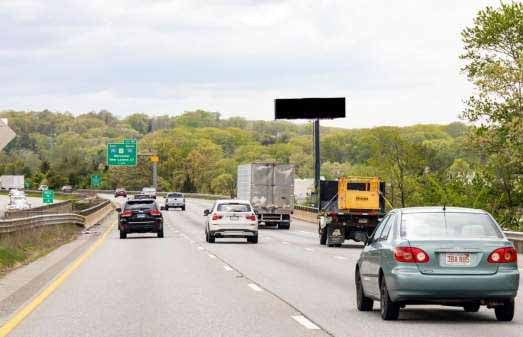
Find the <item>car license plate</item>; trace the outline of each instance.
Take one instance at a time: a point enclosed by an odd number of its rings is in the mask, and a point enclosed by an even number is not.
[[[446,265],[455,266],[469,266],[471,263],[470,253],[446,253],[445,256],[445,263]]]
[[[364,218],[359,218],[358,221],[358,223],[364,224],[368,223],[368,219]]]
[[[233,221],[238,221],[239,219],[239,217],[237,216],[230,216],[230,220]]]
[[[146,215],[144,214],[137,214],[137,218],[145,218]]]

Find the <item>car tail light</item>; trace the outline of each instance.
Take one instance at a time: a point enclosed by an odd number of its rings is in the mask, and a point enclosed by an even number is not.
[[[224,217],[222,215],[217,213],[213,213],[212,216],[212,220],[215,220],[213,221],[221,219]]]
[[[247,219],[252,221],[256,221],[257,219],[255,214],[249,214],[251,215],[246,215],[246,217]]]
[[[133,213],[131,210],[125,210],[121,213],[121,217],[131,217]]]
[[[151,214],[149,215],[155,216],[159,216],[161,215],[161,211],[154,209],[149,212]]]
[[[517,251],[512,247],[502,247],[504,248],[499,248],[493,251],[488,257],[487,261],[490,263],[517,263]]]
[[[414,263],[425,263],[429,262],[429,256],[426,252],[421,249],[414,247],[396,247],[394,251],[394,256],[397,262]]]

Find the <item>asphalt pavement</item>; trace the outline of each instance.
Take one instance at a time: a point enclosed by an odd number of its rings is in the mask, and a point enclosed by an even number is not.
[[[378,302],[373,312],[358,312],[355,305],[354,266],[363,246],[353,242],[347,242],[340,248],[331,248],[319,245],[314,225],[295,220],[290,230],[260,229],[259,244],[248,244],[242,239],[217,239],[215,244],[205,243],[203,210],[210,206],[212,202],[190,199],[185,212],[174,210],[164,212],[165,224],[165,238],[159,239],[152,235],[133,234],[126,240],[120,240],[114,224],[108,239],[12,332],[11,336],[329,336],[450,336],[469,335],[478,337],[487,336],[521,336],[523,325],[523,302],[519,296],[516,302],[516,315],[513,322],[501,323],[496,321],[493,311],[482,308],[479,313],[465,313],[462,309],[434,306],[412,306],[402,310],[399,321],[387,322],[380,320]]]

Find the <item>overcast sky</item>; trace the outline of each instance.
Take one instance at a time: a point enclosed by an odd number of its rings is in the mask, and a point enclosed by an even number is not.
[[[414,0],[410,1],[332,0],[184,0],[91,0],[87,1],[29,0],[0,0],[0,109],[38,110],[46,109],[78,113],[106,109],[122,116],[136,112],[151,114],[177,114],[198,108],[220,112],[224,117],[241,116],[251,119],[274,119],[273,100],[278,97],[300,97],[347,96],[347,119],[324,123],[344,127],[367,127],[379,125],[408,125],[416,123],[444,123],[456,120],[471,89],[464,75],[460,73],[461,30],[470,25],[477,11],[487,5],[500,5],[498,0]]]

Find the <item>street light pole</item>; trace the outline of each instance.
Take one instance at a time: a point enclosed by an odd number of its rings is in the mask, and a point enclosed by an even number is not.
[[[314,175],[315,197],[315,204],[318,209],[321,207],[320,202],[320,172],[321,168],[320,153],[320,120],[316,119],[313,123],[313,134],[314,156]]]

